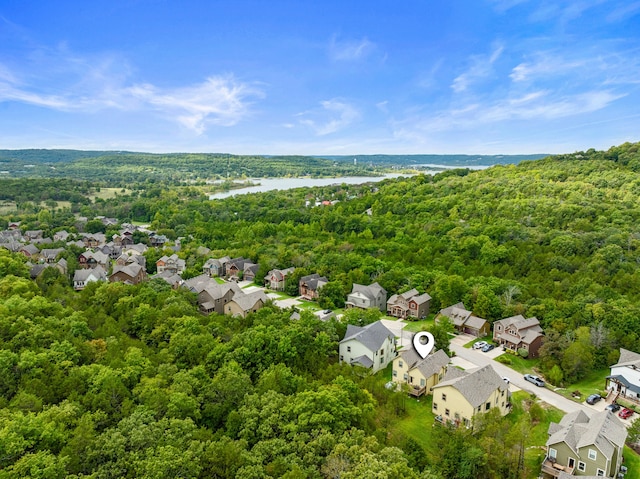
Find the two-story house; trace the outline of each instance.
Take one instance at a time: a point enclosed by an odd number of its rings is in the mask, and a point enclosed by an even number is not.
[[[392,295],[387,302],[387,314],[401,319],[405,319],[410,317],[419,319],[424,318],[429,314],[431,296],[427,293],[421,294],[414,288],[409,291],[399,294]]]
[[[542,473],[547,477],[559,477],[563,474],[572,476],[590,476],[610,478],[616,478],[622,462],[622,454],[627,435],[627,429],[612,411],[605,410],[593,414],[590,419],[583,411],[576,411],[565,415],[559,423],[550,423],[548,431],[549,438],[546,443],[547,453],[542,465]]]
[[[640,354],[621,348],[619,360],[616,364],[611,366],[610,374],[606,379],[605,387],[610,392],[607,400],[612,402],[620,398],[634,403],[640,405]]]
[[[166,271],[175,274],[179,275],[183,273],[186,267],[186,263],[184,259],[179,258],[175,253],[170,256],[164,255],[156,261],[156,268],[158,273],[162,273]]]
[[[189,282],[185,282],[186,285],[195,289],[198,294],[198,303],[202,312],[209,314],[214,312],[220,314],[225,314],[225,307],[227,303],[231,301],[236,294],[241,294],[242,292],[239,286],[234,282],[230,282],[219,284],[212,280],[205,282],[199,282],[193,285]]]
[[[387,294],[386,290],[375,281],[372,285],[367,286],[354,283],[352,287],[352,291],[348,296],[345,305],[348,308],[362,308],[360,309],[376,308],[385,311],[386,306]]]
[[[489,364],[478,369],[467,371],[463,371],[456,368],[448,368],[447,373],[441,382],[432,387],[433,396],[432,411],[443,423],[452,423],[457,426],[462,425],[470,428],[473,424],[473,418],[477,415],[483,414],[492,409],[498,409],[503,417],[509,412],[511,407],[509,385]]]
[[[396,347],[395,336],[389,329],[385,327],[381,321],[377,321],[373,323],[363,327],[348,325],[345,336],[339,345],[339,360],[348,364],[360,366],[371,369],[374,373],[386,367],[396,356]]]
[[[299,293],[302,298],[308,300],[317,300],[319,291],[328,281],[327,277],[321,276],[317,273],[313,273],[313,274],[301,277],[299,281]]]
[[[441,309],[435,319],[436,324],[444,317],[449,319],[456,330],[462,333],[470,334],[477,337],[482,337],[488,335],[490,331],[490,326],[487,320],[473,315],[471,311],[466,310],[465,305],[461,302],[454,305]]]
[[[409,394],[418,397],[425,394],[429,394],[432,388],[442,380],[446,373],[449,362],[449,358],[443,350],[438,350],[423,359],[412,347],[400,352],[398,356],[393,360],[392,381],[398,384],[408,384],[410,387]]]
[[[515,351],[522,349],[528,351],[528,357],[533,358],[537,357],[539,348],[542,346],[544,338],[543,332],[538,319],[534,317],[525,319],[521,314],[494,322],[493,329],[493,340],[498,344],[508,349]]]
[[[132,263],[122,266],[115,264],[112,273],[109,277],[109,282],[123,282],[129,284],[139,284],[147,279],[147,275],[145,269],[140,265],[136,263]]]
[[[279,269],[273,269],[265,276],[264,280],[266,288],[277,291],[284,291],[286,284],[287,277],[296,269],[293,267],[281,270]]]
[[[259,290],[246,294],[242,292],[235,294],[231,300],[225,305],[224,310],[226,315],[245,317],[250,313],[254,313],[261,309],[268,300],[268,298],[262,290]]]
[[[95,268],[83,269],[75,270],[73,280],[74,288],[76,291],[80,291],[84,289],[89,283],[99,281],[107,281],[107,275],[104,269],[100,266],[96,266]]]
[[[230,258],[228,256],[224,256],[224,257],[217,259],[212,258],[207,260],[203,266],[203,273],[211,277],[224,277],[226,272],[225,265],[229,262]]]

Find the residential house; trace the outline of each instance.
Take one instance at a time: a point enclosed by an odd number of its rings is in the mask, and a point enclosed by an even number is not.
[[[1,247],[8,250],[8,251],[16,253],[16,252],[20,252],[21,248],[24,246],[23,243],[16,241],[3,241],[1,242],[0,243],[0,247]]]
[[[299,281],[299,293],[302,298],[308,300],[314,300],[318,298],[318,293],[321,288],[328,282],[327,278],[316,273],[301,277]]]
[[[351,325],[347,325],[347,330],[345,335],[339,345],[339,360],[348,364],[361,366],[372,370],[373,373],[385,368],[396,356],[396,343],[394,334],[379,321],[377,321],[366,326],[362,327]]]
[[[22,221],[9,221],[8,225],[8,229],[13,230],[19,229],[21,222]]]
[[[265,287],[277,291],[284,291],[286,284],[286,278],[296,269],[293,267],[281,270],[279,269],[273,269],[266,275],[264,279],[265,283]]]
[[[542,473],[547,477],[560,477],[561,473],[579,477],[592,476],[610,478],[617,478],[622,461],[623,448],[627,437],[627,429],[613,412],[606,410],[594,413],[590,419],[583,411],[579,410],[565,415],[559,423],[550,423],[548,431],[549,438],[546,443],[547,453],[542,465]]]
[[[414,288],[404,293],[392,295],[387,302],[387,314],[401,319],[412,318],[416,318],[421,319],[426,317],[429,313],[431,296],[427,293],[421,294]]]
[[[360,309],[377,308],[384,312],[386,307],[387,291],[376,282],[368,286],[353,283],[352,291],[348,296],[345,305],[348,308],[362,308]]]
[[[208,314],[214,312],[220,314],[225,314],[225,305],[237,294],[242,294],[240,287],[234,282],[228,282],[219,284],[209,278],[207,282],[190,282],[185,282],[187,287],[194,286],[198,294],[198,303],[202,312]]]
[[[246,267],[255,265],[252,260],[243,258],[244,257],[237,257],[229,260],[225,265],[225,273],[224,275],[226,279],[236,281],[244,277],[245,266]]]
[[[85,247],[90,248],[96,248],[106,243],[106,237],[104,233],[96,233],[92,234],[88,233],[83,233],[82,238]]]
[[[43,230],[28,230],[24,232],[23,236],[26,241],[31,242],[36,240],[43,239]]]
[[[152,234],[149,234],[149,242],[150,246],[155,247],[163,247],[168,240],[168,238],[164,235],[159,235],[154,233],[150,233]]]
[[[255,282],[256,275],[259,269],[259,264],[249,263],[245,263],[245,267],[243,273],[243,280],[246,281]]]
[[[47,263],[52,264],[56,262],[56,259],[59,254],[66,250],[63,248],[56,248],[52,249],[46,248],[40,251],[41,258]]]
[[[148,250],[148,246],[142,243],[138,243],[131,245],[123,246],[122,250],[122,254],[126,254],[130,256],[137,255],[142,255]]]
[[[132,263],[124,266],[114,265],[112,274],[108,277],[110,282],[123,282],[129,284],[139,284],[147,279],[146,271],[142,266],[136,263]]]
[[[122,246],[117,245],[112,241],[96,249],[113,259],[117,259],[122,253]]]
[[[185,260],[179,258],[177,254],[173,254],[169,256],[164,255],[156,261],[157,272],[160,273],[167,271],[171,273],[180,275],[185,270],[186,266]]]
[[[444,423],[452,423],[458,426],[463,425],[470,428],[473,424],[473,419],[476,415],[483,414],[492,409],[498,409],[502,417],[511,410],[509,386],[494,369],[490,364],[478,369],[467,371],[463,371],[456,368],[449,368],[442,381],[432,388],[433,397],[432,410]]]
[[[110,258],[99,250],[94,252],[90,250],[87,250],[79,255],[78,260],[79,263],[82,268],[94,268],[99,265],[106,271],[109,270]]]
[[[184,282],[181,276],[178,274],[165,270],[164,272],[158,273],[149,279],[161,279],[170,285],[174,289],[178,289]]]
[[[634,403],[640,406],[640,354],[621,348],[619,360],[616,364],[611,366],[610,374],[606,379],[606,388],[609,392],[608,402],[612,402],[620,398]]]
[[[235,294],[231,300],[225,305],[225,314],[228,314],[232,316],[240,316],[244,318],[250,313],[254,313],[261,309],[268,300],[268,298],[262,290],[258,290],[248,294],[242,292]]]
[[[97,281],[107,281],[107,275],[104,269],[100,266],[96,266],[95,268],[91,269],[80,269],[75,271],[73,279],[74,289],[77,291],[83,290],[89,283]]]
[[[53,241],[67,241],[70,235],[66,230],[62,230],[55,233],[54,233],[53,237]]]
[[[226,272],[225,265],[229,262],[230,258],[227,256],[217,259],[211,259],[207,260],[203,266],[203,274],[206,274],[211,277],[224,277]]]
[[[434,386],[440,382],[445,376],[449,362],[449,356],[442,350],[438,350],[423,359],[412,347],[403,351],[393,360],[392,381],[398,384],[408,384],[410,387],[409,393],[414,396],[418,397],[424,394],[428,394]]]
[[[538,357],[538,350],[542,345],[544,338],[543,332],[538,319],[534,317],[525,319],[522,315],[518,315],[497,321],[493,324],[493,340],[498,344],[508,349],[515,351],[522,349],[528,351],[528,357],[533,358]]]
[[[40,255],[40,250],[35,245],[31,244],[27,244],[27,245],[22,246],[19,251],[21,253],[32,261],[36,261],[39,259]]]
[[[452,323],[455,329],[462,333],[470,334],[477,337],[482,337],[488,335],[490,332],[490,325],[485,319],[474,316],[471,311],[466,310],[463,303],[461,302],[440,310],[435,319],[436,324],[444,317],[448,318]]]

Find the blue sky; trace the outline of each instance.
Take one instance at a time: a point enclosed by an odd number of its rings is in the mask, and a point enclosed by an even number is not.
[[[602,149],[628,141],[640,141],[640,0],[401,0],[290,0],[164,1],[160,0],[0,1],[0,148],[121,149],[158,152],[225,152],[243,154],[475,153],[480,154],[559,153],[593,148]]]

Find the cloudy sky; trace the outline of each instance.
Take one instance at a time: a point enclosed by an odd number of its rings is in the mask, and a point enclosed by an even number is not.
[[[217,152],[265,154],[554,153],[606,148],[627,141],[640,141],[640,1],[632,0],[225,0],[60,0],[0,1],[0,148],[46,148],[121,149],[158,152]]]

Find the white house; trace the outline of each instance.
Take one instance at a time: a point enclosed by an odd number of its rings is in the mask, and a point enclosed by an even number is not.
[[[358,365],[372,369],[373,373],[385,368],[397,356],[395,337],[393,333],[383,325],[381,321],[378,321],[363,327],[360,327],[352,325],[348,325],[344,339],[339,343],[339,358],[341,363],[343,362],[354,365]]]
[[[611,398],[607,398],[609,402],[620,398],[640,404],[640,354],[621,348],[619,362],[611,367],[610,375],[606,379],[606,388],[610,393]]]
[[[99,265],[92,269],[80,269],[75,271],[73,280],[74,284],[74,290],[79,291],[85,288],[87,284],[97,281],[107,281],[107,276],[105,270]]]

